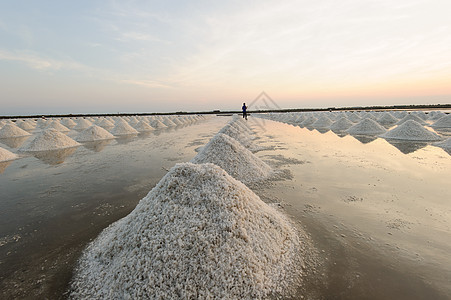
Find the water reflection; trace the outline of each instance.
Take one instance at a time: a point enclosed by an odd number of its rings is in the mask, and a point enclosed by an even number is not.
[[[130,135],[122,135],[117,137],[116,140],[118,144],[127,144],[133,141],[137,136],[137,134],[132,134]]]
[[[386,141],[399,150],[403,153],[405,154],[409,154],[427,146],[429,144],[426,142],[411,141],[399,140],[387,139]]]
[[[363,144],[367,144],[377,139],[378,138],[374,136],[362,135],[350,135],[354,138]]]
[[[104,140],[87,142],[83,143],[83,146],[89,150],[96,152],[100,152],[108,145],[114,140],[112,139],[108,139],[110,140]]]
[[[315,130],[316,130],[322,134],[329,132],[331,130],[328,128],[315,128]]]
[[[17,148],[21,146],[29,137],[30,136],[21,136],[23,137],[18,137],[4,138],[0,139],[0,142],[6,145],[11,148]]]
[[[5,162],[0,162],[0,174],[4,173],[4,172],[6,169],[13,161],[7,161]]]
[[[55,165],[62,164],[65,160],[65,159],[71,155],[76,151],[78,147],[73,147],[71,148],[67,148],[55,150],[42,151],[30,152],[29,153],[43,162],[49,165]]]

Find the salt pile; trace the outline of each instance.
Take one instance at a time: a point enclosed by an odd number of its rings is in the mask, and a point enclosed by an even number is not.
[[[382,125],[392,125],[394,124],[399,120],[393,116],[393,115],[388,112],[384,112],[377,120],[378,123]]]
[[[168,127],[172,127],[176,126],[176,124],[168,118],[166,118],[161,122],[164,122],[162,123]]]
[[[236,179],[244,183],[249,183],[261,180],[269,177],[272,173],[272,169],[268,165],[237,141],[231,137],[221,133],[219,133],[213,137],[207,145],[195,156],[191,162],[199,164],[206,163],[212,163],[219,166]]]
[[[451,113],[450,115],[446,115],[442,117],[432,124],[431,127],[438,128],[451,128]]]
[[[13,160],[17,159],[18,157],[17,155],[1,147],[0,148],[0,162],[10,161]]]
[[[114,137],[113,135],[104,129],[96,125],[93,125],[81,132],[75,139],[80,142],[88,142],[93,141],[104,140],[113,139]]]
[[[333,123],[331,119],[328,117],[324,115],[321,115],[315,122],[311,124],[312,127],[317,128],[329,128],[332,123]]]
[[[125,135],[129,135],[138,134],[138,131],[136,130],[132,127],[125,121],[121,119],[119,119],[116,123],[115,127],[111,130],[111,133],[116,136]]]
[[[32,121],[28,120],[27,120],[25,121],[24,121],[17,125],[20,127],[20,128],[24,130],[29,131],[33,130],[36,126]]]
[[[114,127],[114,123],[113,123],[107,119],[105,118],[101,121],[100,121],[98,125],[105,128],[110,127]]]
[[[71,298],[81,299],[245,299],[266,298],[274,294],[285,294],[294,289],[302,271],[296,267],[302,262],[300,252],[306,252],[306,243],[301,244],[295,229],[281,213],[266,204],[242,183],[234,179],[223,170],[212,164],[198,165],[184,162],[173,167],[128,216],[114,223],[102,232],[84,251],[71,284]]]
[[[78,130],[82,130],[86,129],[92,125],[92,122],[86,119],[83,119],[83,118],[79,120],[78,123],[73,129]]]
[[[386,129],[384,128],[375,121],[371,119],[367,118],[368,119],[363,119],[358,123],[349,128],[347,131],[349,134],[372,135],[380,134],[386,132]]]
[[[409,120],[380,136],[387,139],[411,140],[414,141],[434,141],[441,140],[440,136],[435,133],[428,130],[421,125],[417,122],[413,120]]]
[[[361,118],[356,114],[358,113],[351,113],[351,112],[347,114],[347,117],[351,122],[356,123],[361,121]]]
[[[241,130],[235,125],[234,126],[234,122],[230,122],[232,123],[229,123],[220,130],[219,133],[222,133],[227,135],[233,138],[239,142],[244,146],[248,148],[252,146],[252,139],[250,135],[246,133]]]
[[[31,134],[12,123],[8,123],[4,125],[2,129],[0,129],[0,138],[5,138],[16,137],[27,136],[31,135]]]
[[[160,129],[167,128],[167,126],[160,121],[161,120],[155,119],[150,122],[150,124],[151,126],[156,129]]]
[[[336,131],[342,131],[346,130],[352,126],[355,125],[345,117],[341,117],[340,119],[331,124],[330,129]]]
[[[398,120],[397,125],[400,125],[409,120],[413,120],[422,125],[427,125],[425,121],[419,117],[413,114],[409,114],[407,115],[399,121]]]
[[[317,122],[317,118],[312,115],[307,116],[304,120],[300,125],[301,127],[305,127],[309,126],[315,122],[316,120]]]
[[[155,129],[152,127],[146,122],[142,120],[136,124],[135,129],[140,132],[147,132],[152,131]]]
[[[69,118],[65,118],[60,122],[67,127],[71,127],[70,128],[75,126],[78,124],[76,123],[71,119]]]
[[[61,124],[59,121],[55,120],[53,120],[47,125],[46,129],[50,129],[51,128],[61,132],[66,132],[70,131],[70,129]]]
[[[19,149],[21,151],[44,151],[60,149],[75,147],[79,146],[80,144],[72,139],[66,135],[54,129],[50,128],[43,131],[32,139],[27,142],[24,146]]]

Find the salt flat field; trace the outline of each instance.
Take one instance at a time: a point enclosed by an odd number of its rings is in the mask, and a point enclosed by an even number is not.
[[[446,111],[393,111],[389,112],[325,112],[254,114],[246,121],[237,116],[67,118],[63,119],[0,121],[0,242],[0,294],[2,299],[19,298],[83,299],[90,298],[140,298],[341,299],[451,299],[451,293],[451,144],[451,120]]]

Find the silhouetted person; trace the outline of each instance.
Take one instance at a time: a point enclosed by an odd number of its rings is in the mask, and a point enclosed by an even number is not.
[[[247,107],[245,103],[243,103],[242,110],[243,114],[243,118],[247,120]]]

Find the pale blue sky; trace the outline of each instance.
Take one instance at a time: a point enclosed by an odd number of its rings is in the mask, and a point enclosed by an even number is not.
[[[251,102],[263,89],[282,107],[315,107],[417,103],[451,103],[451,0],[388,0],[246,1],[12,1],[0,0],[0,115],[11,114],[180,111],[223,109],[239,109],[243,101]]]

